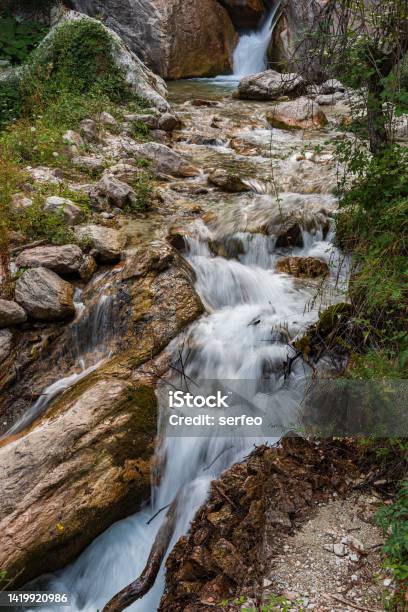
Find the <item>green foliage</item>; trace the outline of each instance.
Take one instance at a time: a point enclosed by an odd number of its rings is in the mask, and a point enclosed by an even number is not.
[[[387,541],[384,547],[384,552],[386,555],[386,565],[392,569],[397,580],[403,583],[408,581],[408,482],[407,480],[402,483],[402,485],[393,504],[389,506],[383,506],[378,512],[377,517],[379,524],[388,535]]]
[[[135,200],[133,204],[127,208],[127,212],[142,212],[148,209],[151,203],[153,193],[152,182],[152,175],[147,171],[141,171],[133,181],[131,185],[135,192]]]
[[[350,297],[355,310],[355,321],[362,330],[366,347],[381,351],[390,371],[405,377],[408,360],[408,332],[406,324],[408,297],[408,264],[407,251],[408,229],[408,150],[395,145],[384,150],[382,154],[371,157],[363,147],[355,148],[342,144],[339,153],[341,161],[347,164],[346,180],[341,187],[341,208],[336,225],[338,242],[343,249],[353,253],[353,273],[350,283]],[[366,369],[378,373],[378,366],[373,367],[372,355]],[[351,185],[349,176],[353,176]]]
[[[44,37],[48,31],[48,27],[41,23],[34,21],[28,21],[18,20],[8,13],[3,13],[0,17],[0,59],[4,59],[9,61],[13,64],[18,64],[24,62]]]

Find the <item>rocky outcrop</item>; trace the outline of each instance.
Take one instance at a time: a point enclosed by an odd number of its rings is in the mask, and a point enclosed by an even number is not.
[[[96,266],[94,261],[90,257],[85,255],[77,245],[68,244],[61,246],[51,246],[37,247],[25,250],[18,256],[15,263],[20,268],[32,268],[41,267],[46,268],[60,274],[78,274],[79,276],[89,278],[89,269],[95,270]]]
[[[6,327],[19,324],[25,322],[27,318],[27,314],[21,306],[15,302],[10,300],[0,299],[0,328]]]
[[[214,75],[230,72],[232,67],[232,54],[237,40],[237,36],[227,11],[215,0],[161,0],[157,2],[150,0],[124,0],[120,2],[113,0],[72,0],[71,4],[76,9],[92,16],[102,16],[106,25],[116,31],[132,50],[156,73],[167,79],[176,79],[185,77]]]
[[[106,28],[112,42],[112,56],[115,63],[133,93],[150,104],[164,112],[170,108],[166,100],[167,88],[163,80],[155,74],[140,60],[138,56],[125,45],[121,37],[114,31]],[[105,27],[100,20],[95,20],[88,16],[74,11],[67,11],[60,20],[38,46],[32,61],[15,71],[9,71],[0,81],[9,82],[15,86],[15,81],[29,79],[32,71],[38,70],[39,63],[43,64],[52,63],[52,54],[48,51],[52,50],[53,42],[58,33],[60,27],[70,24],[74,27],[75,23],[81,20],[87,20],[94,23],[100,27]],[[92,14],[98,16],[98,10]]]
[[[15,299],[32,318],[44,321],[62,320],[73,315],[75,311],[73,300],[74,289],[72,285],[61,278],[49,269],[40,267],[27,270],[18,278],[15,288]]]
[[[100,533],[117,520],[135,512],[150,493],[150,466],[157,426],[155,382],[169,366],[166,355],[158,355],[176,335],[202,312],[203,307],[193,287],[194,275],[191,269],[168,244],[157,242],[133,254],[121,274],[114,270],[106,282],[116,296],[115,325],[118,345],[113,349],[115,355],[67,390],[26,430],[0,442],[0,528],[1,532],[0,565],[15,586],[23,584],[32,578],[65,565],[74,558]],[[40,388],[38,377],[40,369],[50,364],[55,376],[60,377],[60,369],[54,364],[64,338],[60,337],[58,343],[49,342],[31,368],[27,368],[20,380],[18,396],[23,396],[25,386],[30,385],[32,391]]]
[[[302,97],[295,100],[278,104],[271,109],[267,114],[267,120],[271,126],[280,129],[318,129],[324,127],[327,123],[327,117],[317,103],[306,97]]]
[[[343,459],[342,442],[332,447],[311,444],[300,437],[286,437],[278,448],[258,447],[247,460],[231,467],[216,481],[212,483],[208,500],[197,513],[187,535],[180,538],[167,560],[166,588],[159,607],[160,612],[201,612],[220,611],[224,609],[220,602],[224,600],[232,600],[243,593],[258,598],[263,589],[263,577],[270,568],[273,558],[281,549],[288,535],[308,519],[315,506],[329,498],[333,491],[344,491],[346,487],[344,480],[346,473],[357,472],[350,459]]]
[[[93,224],[76,227],[75,232],[77,239],[84,242],[91,246],[91,255],[103,262],[114,262],[120,260],[125,244],[125,240],[119,231],[112,228]]]
[[[329,272],[329,268],[327,263],[314,257],[297,257],[291,256],[278,261],[276,267],[277,271],[289,274],[299,278],[305,277],[306,278],[314,278],[322,276],[326,276]]]
[[[235,27],[239,29],[255,29],[265,12],[265,7],[262,0],[218,0],[227,10]]]
[[[263,72],[245,77],[240,82],[238,87],[237,96],[242,99],[267,100],[275,100],[282,96],[286,96],[295,97],[301,94],[305,88],[305,83],[301,76],[295,73],[289,73],[285,74],[277,72],[274,70],[268,70]]]

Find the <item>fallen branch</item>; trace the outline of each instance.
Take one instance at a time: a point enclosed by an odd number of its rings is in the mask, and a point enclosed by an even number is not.
[[[355,609],[359,610],[363,612],[380,612],[380,610],[360,606],[349,601],[343,598],[336,595],[331,594],[330,597],[335,600],[338,601],[343,604],[351,607]]]
[[[38,240],[31,243],[16,247],[12,249],[11,250],[11,254],[14,255],[19,253],[25,250],[31,249],[39,246],[43,246],[49,242],[45,239],[40,239],[42,240]]]
[[[168,508],[172,504],[167,504],[159,509],[146,523],[146,525],[148,525],[163,511]]]
[[[157,534],[144,570],[138,578],[114,596],[106,605],[103,609],[103,612],[121,612],[127,608],[133,603],[144,596],[153,587],[174,532],[176,522],[177,512],[180,497],[178,494],[166,514],[164,521]]]
[[[213,480],[212,485],[216,490],[231,506],[236,508],[238,506],[237,505],[225,492],[221,487],[220,485],[216,485],[218,484],[214,481]]]

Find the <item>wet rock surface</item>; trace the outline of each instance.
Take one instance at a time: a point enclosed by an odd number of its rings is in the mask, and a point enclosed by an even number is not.
[[[278,261],[276,268],[279,272],[283,272],[298,277],[305,277],[314,278],[327,275],[329,272],[329,268],[326,262],[310,257],[289,257]]]
[[[155,243],[148,252],[144,249],[129,260],[122,275],[112,279],[119,302],[115,311],[115,329],[119,334],[115,357],[108,359],[97,370],[82,377],[55,400],[49,410],[26,429],[0,442],[1,480],[9,494],[0,501],[0,522],[4,538],[0,559],[1,566],[6,568],[11,581],[21,584],[34,577],[63,565],[73,558],[102,531],[116,520],[134,512],[147,497],[150,489],[150,459],[153,452],[156,429],[156,401],[154,390],[156,379],[168,365],[166,360],[153,364],[149,361],[167,346],[170,340],[201,313],[203,307],[193,287],[194,275],[188,265],[181,262],[179,254],[165,243]],[[41,358],[44,369],[47,362],[54,363],[64,340],[59,336],[58,341],[44,346],[32,367],[38,376]],[[18,398],[22,398],[24,385],[30,384],[30,393],[45,386],[44,380],[33,380],[29,368],[19,382]],[[13,397],[12,387],[7,393],[2,392],[2,402]]]

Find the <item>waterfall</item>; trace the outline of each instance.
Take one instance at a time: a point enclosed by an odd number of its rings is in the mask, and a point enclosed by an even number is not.
[[[282,2],[279,0],[274,7],[263,25],[255,31],[241,35],[237,46],[234,52],[233,63],[234,76],[241,78],[245,76],[258,73],[267,69],[267,52],[274,26],[276,25],[276,17]]]

